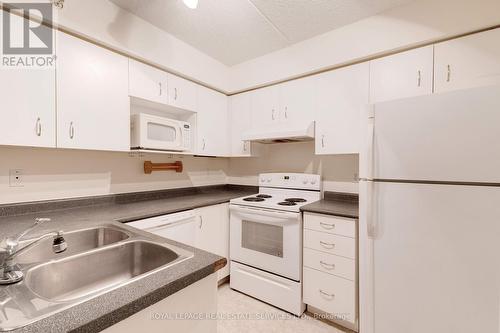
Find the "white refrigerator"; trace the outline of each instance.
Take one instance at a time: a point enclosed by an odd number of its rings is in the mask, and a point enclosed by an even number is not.
[[[364,122],[365,146],[360,157],[360,319],[360,333],[500,333],[500,87],[493,86],[380,103],[368,108]]]

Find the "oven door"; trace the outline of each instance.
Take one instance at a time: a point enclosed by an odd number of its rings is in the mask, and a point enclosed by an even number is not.
[[[230,205],[231,222],[230,227],[230,254],[231,260],[283,276],[297,281],[301,280],[302,220],[300,213],[278,211],[235,205]]]
[[[141,146],[148,149],[169,150],[183,150],[182,129],[180,124],[178,121],[160,117],[148,116],[141,119]]]

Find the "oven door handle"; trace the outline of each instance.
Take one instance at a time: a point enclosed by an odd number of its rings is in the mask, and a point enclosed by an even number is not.
[[[267,210],[262,209],[246,208],[235,206],[230,206],[230,211],[243,219],[253,222],[278,225],[293,224],[298,223],[300,219],[300,213],[278,212]]]

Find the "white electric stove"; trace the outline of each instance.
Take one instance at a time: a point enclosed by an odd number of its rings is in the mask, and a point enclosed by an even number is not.
[[[259,175],[259,193],[250,196],[234,199],[230,201],[231,222],[230,227],[231,288],[238,290],[297,315],[301,315],[305,308],[302,299],[302,215],[299,207],[320,199],[321,184],[319,175],[292,173],[269,173]]]

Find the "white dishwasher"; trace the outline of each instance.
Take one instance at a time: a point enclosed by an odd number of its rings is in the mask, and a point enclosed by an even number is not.
[[[194,246],[195,240],[197,218],[194,210],[189,210],[176,213],[154,217],[126,223],[128,225],[166,238],[192,246]]]

